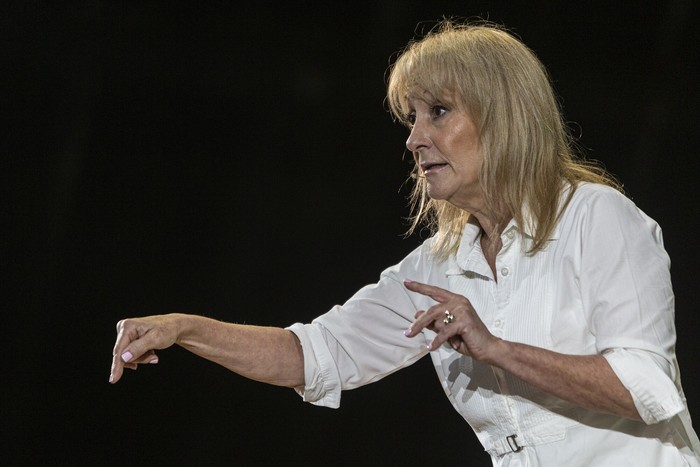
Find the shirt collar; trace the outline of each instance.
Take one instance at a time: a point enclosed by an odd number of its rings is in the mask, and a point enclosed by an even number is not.
[[[456,254],[452,257],[450,266],[446,272],[449,275],[461,274],[465,271],[473,271],[481,274],[484,264],[483,255],[479,241],[481,230],[480,226],[474,217],[470,216],[462,232],[459,245]],[[521,229],[516,223],[514,219],[511,219],[504,229],[501,235],[504,245],[519,234],[522,242],[530,242],[534,237],[535,223],[533,214],[527,205],[523,207],[523,216],[524,224]],[[548,240],[557,240],[560,234],[558,221]],[[566,192],[561,200],[566,199]]]

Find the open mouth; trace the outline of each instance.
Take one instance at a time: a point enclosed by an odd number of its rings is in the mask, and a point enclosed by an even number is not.
[[[445,163],[425,163],[421,164],[421,166],[425,175],[435,172],[443,168],[448,165]]]

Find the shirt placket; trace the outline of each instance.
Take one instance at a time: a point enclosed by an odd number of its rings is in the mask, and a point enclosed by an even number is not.
[[[492,292],[496,310],[494,314],[492,323],[488,324],[493,335],[502,338],[507,338],[506,332],[508,324],[508,306],[510,302],[512,287],[513,265],[513,253],[517,248],[514,230],[510,229],[502,235],[503,246],[496,258],[495,271],[497,280],[493,284]],[[499,368],[492,367],[496,381],[499,386],[504,407],[502,420],[504,429],[508,434],[504,440],[513,452],[517,452],[522,449],[522,437],[519,425],[519,415],[516,401],[510,396],[510,392],[505,371]]]

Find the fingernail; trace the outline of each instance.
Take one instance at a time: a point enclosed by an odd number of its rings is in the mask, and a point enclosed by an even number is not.
[[[157,357],[156,357],[150,361],[149,364],[157,364],[159,362],[159,358]]]
[[[405,280],[404,278],[404,283],[409,284],[413,282],[413,281],[407,278]]]
[[[109,383],[113,383],[114,379],[114,377],[111,373],[109,379]]]
[[[429,343],[426,347],[428,351],[432,351],[433,350],[432,347],[432,342],[430,345]]]
[[[127,351],[121,355],[122,360],[125,362],[129,362],[133,357],[132,353]]]

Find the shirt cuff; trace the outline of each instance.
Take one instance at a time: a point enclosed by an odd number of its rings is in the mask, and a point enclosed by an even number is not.
[[[676,377],[675,370],[668,361],[659,355],[647,351],[635,349],[614,348],[603,352],[604,356],[622,383],[629,391],[639,415],[646,424],[652,424],[667,420],[686,409],[685,401],[679,392],[674,381]]]
[[[314,324],[306,324],[296,323],[286,328],[297,336],[302,347],[304,359],[304,365],[305,385],[303,389],[295,388],[296,392],[301,395],[304,401],[323,407],[336,408],[340,407],[341,387],[339,375],[334,361],[329,351],[320,329]]]

